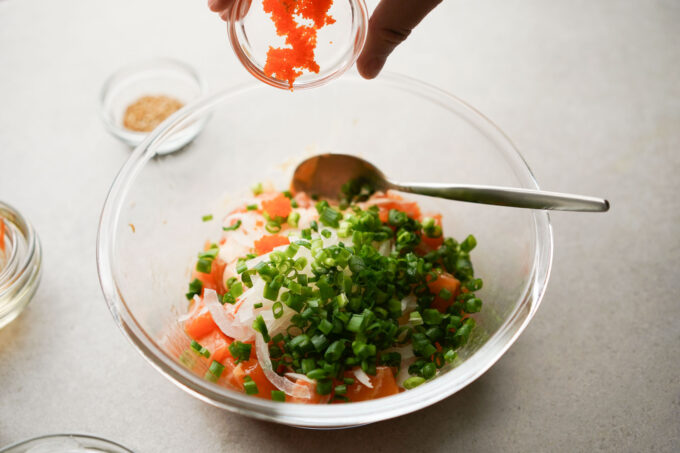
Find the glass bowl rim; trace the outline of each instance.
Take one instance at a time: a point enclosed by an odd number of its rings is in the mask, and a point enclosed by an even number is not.
[[[369,15],[365,0],[347,0],[358,13],[358,29],[352,48],[352,54],[350,58],[323,77],[316,78],[310,81],[292,84],[295,91],[318,87],[326,84],[342,75],[352,67],[358,58],[366,42],[369,24]],[[227,24],[227,31],[232,49],[236,57],[249,73],[262,82],[273,87],[285,90],[293,90],[287,82],[266,75],[248,56],[240,46],[237,31],[237,25],[239,21],[239,11],[241,4],[245,1],[250,2],[250,0],[236,0],[230,12]]]
[[[157,128],[134,150],[113,181],[102,210],[97,237],[97,263],[100,285],[109,309],[122,332],[144,358],[170,381],[197,398],[217,407],[255,418],[299,427],[320,428],[350,427],[380,421],[410,413],[438,402],[462,389],[487,371],[507,350],[516,340],[536,313],[546,289],[552,265],[553,249],[553,238],[549,215],[546,211],[532,211],[535,250],[530,277],[517,304],[498,329],[480,348],[456,368],[414,389],[381,399],[342,405],[311,405],[278,403],[235,392],[204,380],[168,356],[139,324],[128,308],[115,280],[115,265],[113,261],[115,246],[115,229],[129,187],[143,167],[155,154],[153,146],[196,117],[204,114],[228,99],[265,86],[255,81],[226,89],[189,104],[171,116]],[[509,138],[490,120],[470,105],[453,95],[432,85],[404,75],[383,72],[380,78],[367,83],[380,83],[397,88],[443,106],[456,105],[456,112],[465,119],[475,118],[486,132],[505,145],[500,149],[524,188],[539,189],[538,184],[524,159]],[[360,78],[355,74],[343,78]]]
[[[6,452],[29,443],[46,439],[73,438],[87,440],[92,440],[104,443],[116,448],[131,453],[135,453],[127,447],[118,443],[102,437],[88,434],[76,433],[55,433],[53,434],[47,434],[29,438],[23,439],[8,445],[0,447],[0,453]]]

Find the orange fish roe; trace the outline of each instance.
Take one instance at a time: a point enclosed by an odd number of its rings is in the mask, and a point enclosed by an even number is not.
[[[263,0],[264,11],[270,14],[278,35],[287,37],[285,43],[291,47],[274,48],[270,46],[267,55],[264,71],[267,76],[287,81],[292,91],[294,81],[301,75],[303,70],[318,73],[320,69],[315,59],[314,51],[317,43],[317,31],[324,26],[335,23],[335,19],[327,14],[334,0]],[[296,21],[295,16],[312,21],[312,26],[299,25]]]

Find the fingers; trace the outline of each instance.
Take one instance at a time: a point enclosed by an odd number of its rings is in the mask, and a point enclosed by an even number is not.
[[[208,6],[211,11],[216,12],[221,14],[225,11],[229,9],[234,0],[208,0]]]
[[[208,6],[210,10],[219,14],[219,15],[225,22],[228,21],[231,13],[231,7],[235,4],[236,0],[208,0]],[[249,9],[251,4],[250,0],[246,1],[242,1],[237,15],[238,18],[245,16]]]
[[[373,13],[369,22],[367,41],[357,62],[357,67],[361,75],[368,80],[377,76],[383,67],[387,58],[395,48],[407,38],[411,32],[429,12],[433,10],[442,0],[381,0]]]

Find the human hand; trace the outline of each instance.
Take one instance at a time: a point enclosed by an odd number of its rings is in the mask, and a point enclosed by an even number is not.
[[[357,68],[362,77],[369,79],[375,78],[382,69],[388,57],[397,46],[403,42],[428,13],[432,11],[442,0],[381,0],[370,18],[366,43],[357,61]]]
[[[227,22],[230,9],[235,0],[208,0],[208,6],[211,11],[218,13],[223,20]]]
[[[357,69],[364,78],[371,79],[377,76],[382,69],[388,57],[397,46],[403,42],[428,13],[432,11],[442,0],[381,0],[370,18],[366,43],[357,61]],[[211,10],[218,13],[223,20],[228,20],[229,10],[235,0],[208,0],[208,5]]]

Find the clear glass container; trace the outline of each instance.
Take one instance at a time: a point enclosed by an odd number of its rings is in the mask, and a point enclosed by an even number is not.
[[[58,434],[54,435],[46,435],[18,442],[0,449],[0,453],[104,453],[133,453],[131,450],[119,444],[102,438],[89,435],[79,434]]]
[[[255,83],[223,91],[186,107],[174,121],[158,129],[130,157],[113,183],[101,214],[97,248],[100,282],[110,310],[125,335],[145,358],[171,381],[203,401],[240,414],[291,425],[319,428],[352,426],[388,419],[428,406],[462,389],[492,366],[519,336],[538,308],[547,283],[552,259],[552,233],[547,212],[482,205],[422,197],[417,198],[424,210],[442,212],[445,234],[460,238],[472,232],[479,243],[472,256],[476,274],[485,280],[479,296],[485,301],[469,343],[459,353],[461,360],[436,378],[412,390],[377,400],[350,404],[310,405],[271,402],[232,391],[207,381],[182,366],[173,347],[160,340],[171,330],[181,330],[176,318],[187,311],[186,290],[194,257],[205,241],[220,236],[219,222],[202,222],[200,217],[211,212],[217,220],[225,213],[230,201],[222,195],[241,192],[256,182],[270,180],[279,188],[287,187],[296,162],[308,156],[324,152],[354,153],[367,159],[396,180],[493,184],[537,189],[537,184],[525,162],[508,138],[488,119],[453,95],[407,77],[385,74],[373,81],[365,81],[356,74],[348,75],[318,90],[287,93]],[[155,158],[156,150],[177,129],[210,113],[222,127],[207,129],[186,152]]]
[[[134,147],[139,145],[148,137],[149,133],[130,130],[123,126],[123,119],[128,106],[143,96],[170,96],[185,105],[206,94],[206,85],[202,77],[190,66],[180,61],[168,58],[156,58],[131,64],[120,69],[110,76],[103,85],[100,96],[100,115],[108,131],[122,142]],[[180,149],[192,141],[202,130],[209,117],[207,116],[189,123],[177,131],[156,151],[160,154],[172,152]]]
[[[18,211],[8,204],[0,202],[0,232],[3,236],[0,242],[0,302],[0,329],[17,317],[30,301],[38,287],[41,273],[42,254],[40,242],[34,228]]]
[[[346,72],[356,61],[365,43],[368,25],[368,13],[364,0],[334,0],[329,12],[335,22],[319,29],[315,51],[315,59],[319,66],[319,73],[305,71],[294,83],[292,89],[297,90],[316,87],[325,84]],[[259,80],[269,85],[286,90],[292,90],[289,82],[268,76],[264,71],[268,47],[286,47],[285,38],[277,35],[274,23],[268,14],[263,10],[263,0],[236,0],[228,21],[228,33],[231,45],[238,59],[249,72]],[[304,19],[298,19],[298,23],[302,24],[306,23]]]

